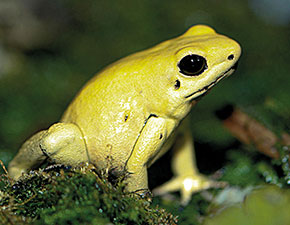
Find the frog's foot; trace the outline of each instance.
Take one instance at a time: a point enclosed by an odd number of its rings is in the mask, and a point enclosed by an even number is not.
[[[211,188],[220,188],[224,187],[228,184],[227,183],[222,181],[221,182],[212,180],[207,178],[206,177],[199,174],[197,175],[183,175],[172,178],[171,180],[153,190],[153,194],[156,195],[163,195],[169,192],[180,191],[181,193],[181,204],[186,206],[189,202],[192,194],[197,192]]]

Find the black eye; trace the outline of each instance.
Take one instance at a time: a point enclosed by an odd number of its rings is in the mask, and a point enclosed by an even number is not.
[[[181,73],[185,75],[191,76],[195,76],[199,75],[206,69],[207,69],[206,59],[204,57],[197,55],[187,55],[181,59],[178,65],[179,68]]]

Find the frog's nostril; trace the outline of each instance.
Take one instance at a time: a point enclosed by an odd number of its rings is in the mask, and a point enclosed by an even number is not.
[[[234,55],[232,54],[228,56],[228,60],[233,60],[234,59]]]

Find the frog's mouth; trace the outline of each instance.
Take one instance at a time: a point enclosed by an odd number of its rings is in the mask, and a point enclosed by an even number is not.
[[[230,67],[229,69],[219,76],[213,81],[209,84],[202,88],[186,96],[185,97],[185,98],[189,98],[196,94],[198,95],[191,99],[192,100],[197,100],[199,99],[208,93],[209,90],[217,83],[224,78],[232,74],[237,68],[238,63],[237,62],[233,65],[235,66]]]

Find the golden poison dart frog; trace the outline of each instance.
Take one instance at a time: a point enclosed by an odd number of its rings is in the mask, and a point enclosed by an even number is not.
[[[186,123],[185,117],[200,98],[221,80],[233,73],[241,53],[241,48],[237,42],[223,35],[218,34],[210,27],[203,25],[197,25],[192,27],[180,36],[163,42],[151,48],[128,56],[110,65],[93,77],[80,91],[68,107],[59,123],[54,124],[46,130],[38,132],[24,143],[16,156],[9,164],[9,174],[15,179],[19,178],[21,174],[38,165],[48,158],[54,162],[74,166],[84,162],[92,163],[100,170],[104,169],[110,164],[117,170],[122,171],[126,170],[129,174],[125,181],[127,190],[141,192],[148,190],[147,169],[173,145],[173,156],[172,165],[174,176],[170,181],[153,190],[154,194],[159,195],[173,191],[180,191],[183,205],[190,200],[192,193],[213,187],[219,187],[221,183],[207,178],[198,172],[195,161],[192,137],[188,129],[182,129],[182,124]],[[174,144],[178,133],[178,144]]]

